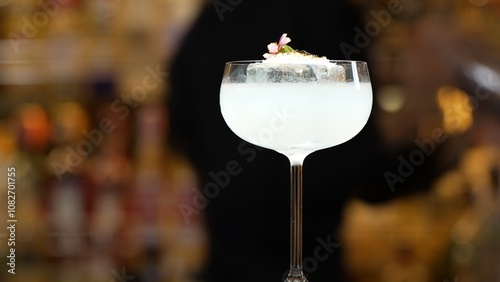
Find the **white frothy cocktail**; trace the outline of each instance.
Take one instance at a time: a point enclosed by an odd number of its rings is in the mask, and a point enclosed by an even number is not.
[[[347,141],[356,135],[367,122],[372,104],[372,91],[370,83],[325,82],[327,83],[222,83],[220,97],[221,112],[227,124],[234,133],[244,140],[256,145],[274,150],[286,155],[306,155],[314,151],[334,146]]]

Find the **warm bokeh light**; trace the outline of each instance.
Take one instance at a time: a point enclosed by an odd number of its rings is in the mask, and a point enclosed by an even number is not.
[[[392,113],[400,111],[403,107],[405,102],[405,95],[404,91],[400,86],[394,85],[385,85],[378,89],[376,98],[379,106],[381,109],[387,112]]]
[[[447,134],[451,134],[462,133],[468,130],[472,126],[473,120],[473,107],[467,93],[466,93],[458,88],[449,86],[444,86],[439,89],[437,93],[437,102],[442,112],[443,122],[443,128]]]

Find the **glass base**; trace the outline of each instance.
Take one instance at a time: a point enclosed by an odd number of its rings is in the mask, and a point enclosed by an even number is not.
[[[302,272],[298,273],[294,273],[290,272],[287,277],[285,281],[283,282],[308,282],[307,278],[306,278]]]

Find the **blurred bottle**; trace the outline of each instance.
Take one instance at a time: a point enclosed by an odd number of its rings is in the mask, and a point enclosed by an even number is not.
[[[130,153],[131,143],[130,119],[121,119],[112,109],[111,104],[106,102],[98,105],[93,113],[94,120],[92,130],[92,138],[95,144],[95,152],[89,157],[87,169],[95,188],[91,196],[91,211],[89,217],[89,240],[90,246],[89,267],[89,275],[95,279],[109,276],[110,271],[120,269],[125,266],[120,265],[121,233],[127,224],[126,209],[126,194],[132,187],[134,169]],[[109,126],[101,127],[109,124]]]
[[[49,153],[46,160],[47,174],[46,184],[42,193],[43,195],[44,213],[46,225],[47,243],[45,253],[51,261],[50,267],[54,270],[49,277],[56,281],[74,281],[86,273],[76,266],[85,261],[89,254],[89,219],[91,208],[92,194],[95,188],[86,168],[88,164],[88,159],[95,150],[95,141],[91,132],[88,113],[84,107],[78,102],[62,102],[51,107],[51,111],[54,125],[53,138],[54,147]]]

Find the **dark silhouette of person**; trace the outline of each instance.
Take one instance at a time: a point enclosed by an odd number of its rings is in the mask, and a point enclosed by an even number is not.
[[[292,47],[332,59],[365,59],[364,52],[346,54],[340,46],[343,42],[355,47],[355,27],[363,27],[360,21],[360,13],[346,1],[330,1],[310,0],[306,1],[216,0],[207,5],[185,38],[170,68],[170,90],[168,102],[170,117],[170,145],[187,156],[195,168],[200,179],[199,191],[204,195],[206,202],[202,208],[209,236],[209,254],[206,269],[202,274],[204,281],[261,281],[282,281],[289,269],[290,243],[290,169],[287,157],[273,151],[256,147],[238,138],[227,126],[220,113],[219,92],[225,61],[261,59],[269,43],[277,41],[283,33],[288,33]],[[303,239],[304,270],[310,281],[344,281],[340,259],[342,249],[335,236],[343,206],[356,184],[382,154],[381,143],[371,119],[360,134],[344,144],[316,152],[307,157],[304,164]],[[383,198],[392,192],[386,187],[375,196]]]

